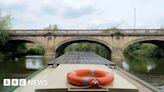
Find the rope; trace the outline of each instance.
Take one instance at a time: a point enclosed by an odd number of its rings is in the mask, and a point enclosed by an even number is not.
[[[92,85],[99,85],[100,83],[96,78],[92,81]]]
[[[71,87],[69,88],[76,89],[81,89],[84,88],[82,89],[93,87],[91,86],[96,86],[102,88],[104,87],[102,86],[101,86],[99,81],[95,78],[92,82],[92,84],[91,85],[79,87],[80,86]]]

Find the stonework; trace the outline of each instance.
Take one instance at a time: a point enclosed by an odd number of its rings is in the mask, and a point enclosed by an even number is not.
[[[42,46],[45,50],[45,57],[54,58],[56,57],[58,53],[56,52],[62,45],[62,51],[68,44],[69,46],[69,43],[81,41],[86,41],[98,43],[103,45],[107,47],[111,50],[112,60],[113,62],[117,62],[118,64],[118,61],[123,59],[123,50],[128,46],[131,44],[138,42],[144,41],[155,40],[164,41],[164,34],[156,35],[158,33],[154,34],[150,34],[149,32],[144,32],[148,34],[144,35],[140,35],[144,33],[142,33],[134,34],[133,35],[129,35],[127,34],[123,36],[118,36],[116,37],[109,34],[110,35],[102,35],[101,33],[97,34],[85,34],[87,33],[79,34],[72,34],[67,32],[67,34],[60,33],[56,33],[51,31],[43,31],[45,32],[32,34],[26,33],[27,34],[23,33],[24,34],[18,33],[11,33],[10,36],[10,40],[25,40],[33,42],[38,44]]]

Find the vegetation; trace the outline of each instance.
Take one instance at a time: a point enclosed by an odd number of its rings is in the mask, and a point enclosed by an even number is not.
[[[50,29],[57,30],[58,29],[58,25],[56,24],[52,25],[50,24],[49,26],[44,29]]]
[[[117,38],[115,39],[120,39],[120,36],[124,36],[124,35],[121,31],[121,30],[115,27],[114,27],[107,29],[103,31],[103,34],[111,34],[112,38],[114,36]]]
[[[131,45],[126,48],[125,47],[124,54],[126,56],[131,56],[129,57],[139,56],[154,57],[164,57],[164,48],[162,48],[154,44],[150,43],[136,43],[132,45]]]
[[[153,68],[155,67],[155,62],[153,61],[158,61],[158,59],[157,58],[147,57],[134,57],[136,58],[130,57],[126,57],[128,58],[125,58],[126,63],[129,65],[129,70],[131,71],[143,73],[147,73],[150,72],[151,68],[150,70],[146,67],[148,66],[152,66],[150,67]]]
[[[109,33],[114,32],[118,32],[120,30],[116,27],[113,27],[111,28],[106,29],[102,32],[105,33]]]
[[[103,30],[103,33],[122,33],[119,31],[121,30],[116,27],[113,27],[108,29]]]
[[[44,50],[41,46],[37,46],[37,47],[29,49],[27,52],[28,55],[44,55],[45,51]]]
[[[87,51],[93,52],[105,58],[110,59],[111,57],[110,58],[111,54],[110,56],[111,52],[108,50],[107,49],[107,48],[99,44],[93,43],[88,43],[84,42],[86,43],[82,42],[84,43],[74,43],[65,48],[65,52],[69,52],[78,51],[89,52]]]
[[[120,31],[116,31],[118,32],[112,33],[112,36],[123,36],[123,32],[122,34]]]
[[[23,43],[21,44],[17,47],[17,51],[19,52],[26,53],[28,51],[26,46],[27,45]]]
[[[24,43],[20,45],[17,47],[17,52],[25,53],[25,55],[44,55],[45,52],[43,48],[40,46],[36,44],[31,44],[27,46],[28,45]]]
[[[10,15],[5,15],[1,13],[1,10],[0,12],[0,45],[6,45],[4,44],[8,41],[9,35],[8,31],[9,31],[11,24],[11,19]]]

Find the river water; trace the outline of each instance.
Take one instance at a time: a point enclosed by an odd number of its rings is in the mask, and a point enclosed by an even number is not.
[[[16,78],[16,79],[25,78],[33,74],[37,71],[43,68],[44,68],[45,64],[44,62],[45,62],[43,57],[41,56],[28,56],[24,57],[16,59],[16,61],[12,61],[7,59],[3,60],[5,59],[2,60],[1,58],[0,63],[0,81],[1,79],[0,88],[0,92],[6,92],[14,87],[5,87],[1,84],[3,84],[3,80],[4,78],[9,79],[7,78],[11,79]]]
[[[164,58],[159,58],[145,57],[133,58],[125,57],[125,59],[122,63],[122,68],[132,74],[136,76],[144,81],[145,81],[161,91],[162,92],[164,92]]]

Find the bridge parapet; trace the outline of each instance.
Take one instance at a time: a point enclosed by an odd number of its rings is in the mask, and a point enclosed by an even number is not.
[[[10,33],[12,35],[47,35],[45,34],[49,35],[47,34],[58,35],[113,35],[111,34],[115,33],[115,31],[109,31],[105,32],[105,29],[97,29],[93,30],[95,29],[81,30],[74,30],[76,29],[72,30],[49,30],[46,29],[42,30],[11,30]],[[124,34],[125,35],[161,35],[163,34],[164,36],[164,29],[117,29],[120,31],[116,31],[116,32],[120,32]]]
[[[164,33],[164,29],[125,29],[121,32],[126,33]]]
[[[47,31],[43,30],[12,30],[11,29],[10,34],[28,34],[26,35],[31,34],[42,34],[49,33],[49,32],[53,33],[53,31],[51,30],[45,30]]]

